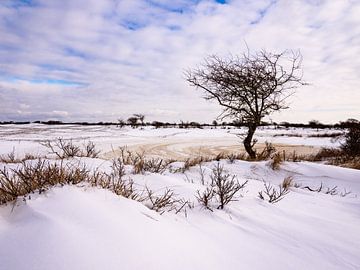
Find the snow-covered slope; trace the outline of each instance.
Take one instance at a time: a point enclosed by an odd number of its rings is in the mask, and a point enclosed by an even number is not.
[[[173,189],[178,196],[192,199],[196,207],[187,211],[187,215],[167,212],[162,215],[150,210],[140,203],[117,196],[109,191],[85,186],[67,186],[54,188],[44,194],[34,196],[25,202],[0,207],[0,269],[152,269],[278,269],[360,269],[360,172],[355,170],[310,163],[284,163],[279,171],[271,170],[266,162],[253,162],[237,161],[233,164],[221,161],[228,171],[238,176],[239,181],[250,180],[238,201],[230,203],[224,210],[209,211],[201,208],[194,197],[197,189],[203,188],[199,180],[199,167],[191,168],[185,175],[180,173],[132,175],[138,189],[146,185],[155,190],[161,190],[167,187]],[[304,186],[318,187],[321,181],[325,187],[338,186],[339,191],[345,189],[353,192],[345,197],[309,191],[305,189],[292,187],[290,193],[276,205],[258,199],[257,192],[263,189],[263,180],[276,185],[286,176],[293,176],[295,182]],[[108,161],[84,159],[89,165],[97,166],[101,164],[105,171],[110,165]],[[215,162],[203,164],[207,179]]]

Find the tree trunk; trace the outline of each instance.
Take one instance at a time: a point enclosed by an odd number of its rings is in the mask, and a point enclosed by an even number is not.
[[[255,124],[249,124],[248,128],[248,132],[246,137],[243,142],[246,151],[252,160],[256,158],[256,152],[251,148],[253,147],[252,143],[252,139],[257,127],[257,125]]]

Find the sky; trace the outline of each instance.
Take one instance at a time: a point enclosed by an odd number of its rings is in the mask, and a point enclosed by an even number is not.
[[[314,119],[324,123],[333,123],[350,118],[360,119],[360,1],[352,0],[157,0],[0,0],[0,121],[23,121],[46,120],[75,121],[116,121],[120,118],[125,119],[135,113],[145,114],[145,121],[187,121],[210,122],[220,114],[221,108],[217,103],[204,100],[202,92],[189,85],[185,79],[184,71],[197,66],[207,55],[216,54],[220,56],[241,54],[249,48],[252,53],[262,49],[272,52],[281,52],[285,50],[300,50],[303,57],[303,78],[309,85],[298,88],[295,94],[289,98],[290,109],[272,115],[265,120],[272,121],[307,122]]]

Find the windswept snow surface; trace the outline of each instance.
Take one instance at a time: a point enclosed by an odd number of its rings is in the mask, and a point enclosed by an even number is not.
[[[200,184],[199,167],[193,167],[185,174],[175,173],[132,175],[138,189],[147,186],[160,193],[167,187],[174,190],[178,197],[183,197],[193,201],[196,208],[188,209],[187,215],[168,212],[160,215],[138,202],[119,197],[108,191],[84,186],[67,186],[54,188],[42,195],[34,195],[27,201],[0,207],[0,269],[26,269],[30,270],[53,269],[150,269],[170,269],[174,270],[195,269],[217,270],[224,269],[302,269],[306,270],[313,269],[360,269],[360,171],[312,163],[284,163],[278,171],[271,170],[266,162],[254,162],[236,161],[233,165],[224,160],[220,162],[231,174],[236,174],[240,182],[250,181],[240,196],[223,210],[209,211],[201,208],[195,198],[196,191],[206,188]],[[339,191],[347,190],[353,192],[344,198],[293,187],[288,195],[277,204],[271,204],[257,198],[258,192],[263,189],[263,180],[278,185],[287,176],[292,176],[296,183],[314,188],[323,183],[324,187],[338,186]],[[89,166],[108,170],[111,162],[98,159],[80,159]],[[207,182],[216,162],[202,164]]]
[[[48,149],[39,144],[47,140],[55,141],[59,138],[70,139],[77,144],[83,144],[90,140],[96,144],[97,148],[102,150],[102,157],[109,159],[119,154],[117,147],[128,146],[131,151],[143,152],[147,155],[171,159],[184,159],[190,156],[209,155],[215,155],[221,152],[239,152],[244,151],[241,141],[246,132],[246,128],[221,128],[213,129],[207,128],[201,129],[157,128],[149,127],[133,129],[128,127],[121,128],[114,126],[97,126],[29,124],[27,125],[0,125],[0,154],[6,154],[15,151],[17,155],[23,156],[27,153],[42,155],[48,154]],[[311,154],[323,147],[339,147],[342,137],[313,137],[318,135],[331,134],[339,134],[342,130],[328,129],[316,129],[286,128],[260,127],[256,132],[254,138],[258,140],[257,148],[262,151],[265,141],[275,144],[280,151],[285,150],[291,153],[295,151],[299,154]]]

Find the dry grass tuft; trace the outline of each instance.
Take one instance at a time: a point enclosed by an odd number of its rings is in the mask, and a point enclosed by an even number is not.
[[[264,186],[265,190],[259,192],[258,195],[258,196],[260,199],[268,201],[270,203],[276,203],[283,199],[289,192],[289,189],[284,187],[283,186],[284,183],[278,187],[278,189],[270,185],[272,184],[268,183],[267,184],[264,180]]]
[[[272,154],[274,154],[276,151],[275,147],[270,143],[266,141],[264,149],[257,155],[256,159],[257,161],[266,160],[270,158]]]
[[[292,176],[287,176],[287,178],[286,176],[281,184],[282,188],[286,190],[289,190],[290,187],[297,186],[296,182],[295,184]]]
[[[278,152],[274,154],[269,164],[271,168],[271,169],[275,170],[279,170],[282,163],[283,163],[283,159],[282,155]]]
[[[133,166],[133,173],[136,174],[143,174],[145,171],[153,173],[162,173],[167,169],[169,164],[175,161],[171,160],[166,160],[159,158],[145,158],[145,154],[144,152],[140,153],[134,153],[128,150],[127,147],[121,147],[119,148],[120,152],[120,156],[119,158],[122,162],[124,164]]]

